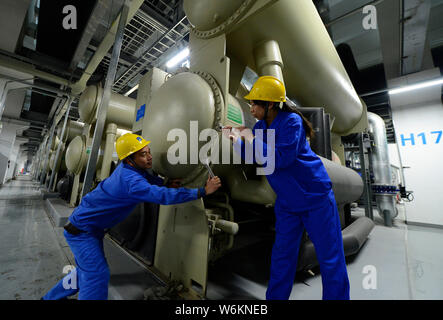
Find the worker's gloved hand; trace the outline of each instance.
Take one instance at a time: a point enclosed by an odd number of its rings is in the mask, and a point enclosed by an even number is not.
[[[214,193],[221,185],[221,181],[219,177],[216,176],[213,178],[208,177],[208,179],[205,186],[205,191],[206,195],[208,195]]]
[[[182,179],[171,179],[170,181],[169,179],[166,185],[167,187],[172,188],[177,188],[181,187],[181,183]]]

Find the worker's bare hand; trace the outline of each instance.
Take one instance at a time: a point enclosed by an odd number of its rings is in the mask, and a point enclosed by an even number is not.
[[[214,193],[221,185],[221,181],[219,177],[215,176],[216,177],[212,178],[209,177],[206,183],[205,188],[206,195],[208,195]]]
[[[251,129],[246,127],[239,127],[238,130],[240,130],[240,136],[243,141],[247,141],[251,143],[254,138],[254,135]]]
[[[242,126],[234,128],[231,126],[225,126],[224,128],[223,126],[222,132],[225,137],[231,140],[232,140],[235,144],[239,138],[240,140],[240,138],[244,140],[244,136],[243,132],[248,132],[249,128]]]
[[[231,135],[232,127],[230,126],[226,126],[222,128],[222,132],[223,136],[224,136],[229,139],[231,139]]]

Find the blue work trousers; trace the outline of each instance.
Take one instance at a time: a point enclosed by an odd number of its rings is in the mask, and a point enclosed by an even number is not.
[[[323,292],[323,300],[350,300],[349,282],[344,254],[340,220],[333,192],[331,191],[320,208],[297,213],[276,210],[276,234],[271,256],[271,273],[266,294],[266,300],[287,300],[291,292],[295,276],[301,238],[305,228],[315,248],[317,259],[319,263],[322,280]]]
[[[82,233],[78,235],[73,235],[64,230],[64,235],[74,255],[76,264],[76,268],[73,270],[55,285],[43,298],[43,300],[58,300],[65,299],[69,296],[79,293],[78,300],[107,300],[108,296],[108,286],[110,275],[109,268],[104,255],[103,244],[103,237],[93,235],[89,233]]]

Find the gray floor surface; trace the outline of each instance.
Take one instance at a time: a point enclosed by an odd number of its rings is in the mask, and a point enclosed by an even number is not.
[[[74,264],[73,256],[63,237],[63,229],[55,226],[46,213],[39,185],[28,176],[22,176],[0,187],[0,289],[0,300],[37,300],[58,281],[63,277],[63,268]],[[443,299],[443,233],[443,229],[408,225],[404,223],[405,219],[404,207],[400,204],[399,214],[392,229],[383,226],[382,219],[374,212],[376,225],[365,244],[357,255],[348,259],[348,273],[350,281],[352,299],[386,300],[419,299]],[[139,270],[141,269],[133,259],[125,259],[125,253],[105,241],[105,252],[113,252],[112,259],[117,259],[119,263],[110,263],[111,275],[110,298],[119,299],[142,299],[144,287],[158,283]],[[229,284],[221,286],[215,282],[211,282],[208,287],[208,299],[234,299],[238,297],[257,299],[265,299],[266,283],[257,283],[247,276],[233,273]],[[304,282],[296,281],[290,299],[321,300],[321,275],[305,277]],[[364,215],[363,209],[357,209],[353,215]],[[232,291],[243,292],[244,295],[233,294]],[[367,287],[368,282],[371,288]]]

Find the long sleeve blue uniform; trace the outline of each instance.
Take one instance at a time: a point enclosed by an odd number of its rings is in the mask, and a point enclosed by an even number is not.
[[[109,270],[103,251],[103,242],[104,230],[112,227],[124,220],[135,208],[139,202],[149,202],[167,205],[181,203],[193,200],[204,195],[204,188],[197,189],[179,188],[170,188],[162,187],[163,179],[154,176],[144,171],[139,170],[125,163],[121,163],[110,176],[99,184],[94,190],[83,197],[80,204],[69,217],[69,221],[77,228],[86,232],[77,235],[73,235],[65,231],[64,235],[74,255],[77,267],[45,295],[42,299],[49,300],[62,299],[79,292],[79,300],[98,300],[107,299],[108,294]]]
[[[291,292],[296,270],[298,253],[304,227],[314,245],[322,276],[323,290],[323,299],[349,299],[349,283],[344,255],[340,220],[332,188],[332,184],[327,172],[320,159],[311,149],[307,140],[301,117],[298,114],[280,111],[269,127],[264,120],[257,121],[253,129],[254,139],[252,143],[253,151],[253,161],[261,164],[265,167],[270,165],[269,161],[274,161],[274,172],[266,176],[269,183],[277,195],[275,206],[276,222],[276,234],[271,257],[271,274],[266,295],[266,299],[288,299]],[[268,151],[267,135],[268,131],[274,130],[275,140],[274,157],[270,157],[272,153]],[[246,157],[245,143],[238,139],[233,148],[244,158]],[[262,135],[257,134],[258,129],[264,130]]]

